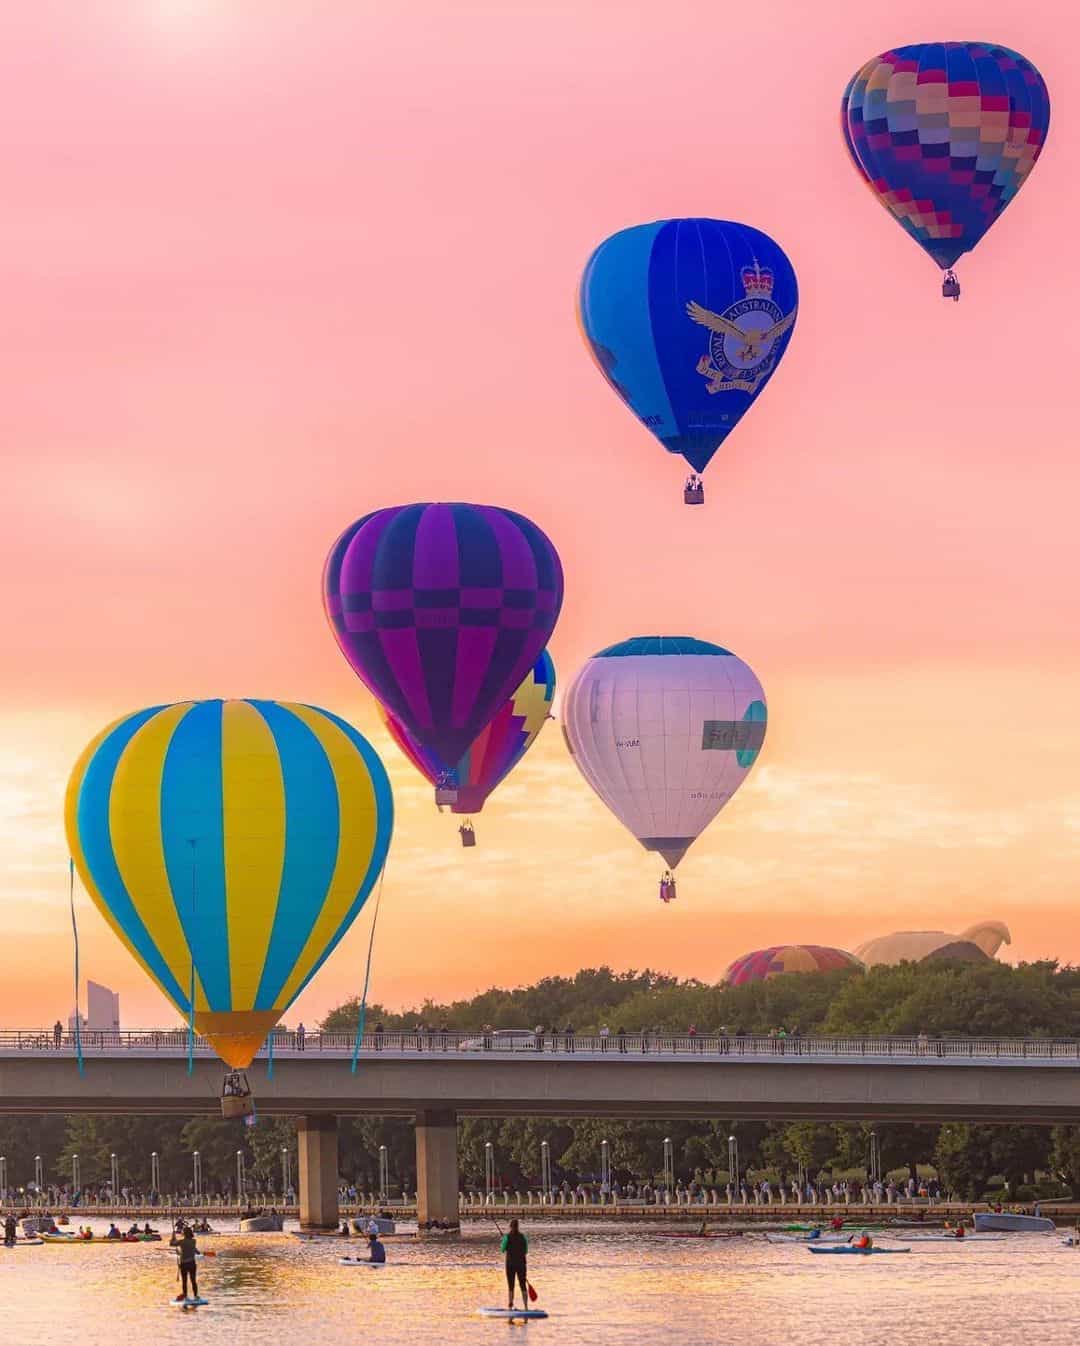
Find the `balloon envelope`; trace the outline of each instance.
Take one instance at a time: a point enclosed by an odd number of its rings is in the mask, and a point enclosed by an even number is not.
[[[767,715],[763,689],[749,666],[724,648],[688,637],[637,637],[603,649],[584,664],[565,693],[562,715],[565,739],[578,769],[599,796],[647,850],[660,853],[671,867],[676,866],[690,845],[738,789],[756,759],[764,739]]]
[[[749,953],[737,959],[727,968],[722,979],[727,985],[737,986],[769,979],[779,975],[810,972],[827,972],[849,967],[862,968],[861,962],[851,954],[836,948],[811,945],[771,946]]]
[[[891,50],[866,62],[851,79],[842,99],[841,116],[845,143],[859,173],[888,212],[943,269],[951,267],[962,254],[972,250],[1024,184],[1045,143],[1050,113],[1049,91],[1037,69],[1020,54],[995,44],[972,42],[918,43]]]
[[[622,230],[602,243],[587,262],[579,292],[579,322],[591,353],[612,388],[669,452],[681,455],[700,472],[766,386],[786,349],[797,314],[798,294],[795,273],[785,253],[767,234],[740,223],[695,218],[663,221]]]
[[[555,691],[555,670],[550,655],[545,650],[512,696],[505,701],[456,765],[450,768],[434,753],[415,742],[401,723],[380,706],[380,714],[392,737],[407,757],[433,785],[449,777],[456,785],[458,799],[451,807],[453,813],[469,814],[481,811],[488,796],[522,758],[548,719]]]
[[[353,669],[389,714],[399,721],[413,741],[445,762],[456,763],[526,676],[548,643],[562,604],[563,578],[558,554],[545,534],[525,516],[496,507],[454,503],[397,506],[366,515],[344,531],[329,555],[324,572],[324,604],[339,645]]]
[[[355,918],[384,865],[392,831],[393,807],[389,781],[376,753],[355,729],[327,711],[282,701],[214,700],[152,707],[115,721],[91,742],[73,769],[66,796],[65,821],[70,851],[88,893],[120,939],[186,1019],[194,980],[194,1025],[235,1069],[248,1065],[266,1035],[326,959]]]

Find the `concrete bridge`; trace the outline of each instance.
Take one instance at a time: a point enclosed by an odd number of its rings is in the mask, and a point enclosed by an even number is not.
[[[587,1037],[392,1033],[366,1036],[352,1072],[353,1041],[348,1035],[275,1035],[272,1078],[266,1056],[248,1071],[259,1112],[298,1117],[301,1221],[307,1227],[332,1226],[337,1220],[337,1116],[355,1114],[412,1116],[416,1125],[419,1219],[458,1219],[457,1126],[458,1116],[532,1116],[652,1119],[874,1121],[1036,1123],[1080,1123],[1080,1041],[1043,1039],[771,1038],[638,1035]],[[193,1071],[187,1072],[187,1037],[181,1032],[109,1033],[85,1042],[86,1075],[79,1075],[67,1040],[55,1047],[51,1032],[0,1032],[0,1112],[217,1113],[223,1069],[207,1044],[197,1043]]]

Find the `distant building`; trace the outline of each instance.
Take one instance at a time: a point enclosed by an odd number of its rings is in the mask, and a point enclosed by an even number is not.
[[[118,1031],[120,1026],[119,995],[105,987],[92,981],[87,982],[87,1014],[78,1016],[81,1031],[100,1032]],[[68,1020],[68,1032],[74,1032],[76,1020],[76,1012],[73,1008]]]

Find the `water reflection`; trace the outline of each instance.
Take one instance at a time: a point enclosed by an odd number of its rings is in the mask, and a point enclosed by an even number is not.
[[[725,1340],[759,1346],[877,1346],[912,1338],[927,1346],[981,1346],[993,1336],[996,1346],[1072,1345],[1079,1252],[1064,1247],[1057,1237],[1021,1236],[1003,1242],[916,1245],[906,1258],[813,1258],[799,1245],[769,1245],[759,1237],[715,1241],[667,1240],[633,1226],[526,1226],[530,1239],[530,1275],[551,1318],[526,1326],[476,1318],[477,1307],[505,1303],[497,1234],[471,1230],[458,1242],[389,1240],[387,1267],[376,1270],[339,1264],[341,1255],[363,1255],[363,1240],[298,1241],[286,1235],[218,1236],[200,1241],[211,1256],[199,1264],[200,1291],[211,1303],[195,1312],[177,1312],[168,1303],[177,1290],[174,1256],[164,1245],[42,1247],[0,1252],[0,1285],[7,1335],[18,1340],[67,1336],[84,1346],[123,1346],[152,1334],[156,1346],[200,1341],[200,1346],[265,1346],[267,1339],[318,1339],[321,1346],[352,1346],[359,1333],[382,1346],[462,1346],[520,1331],[565,1346],[678,1339],[682,1346]]]

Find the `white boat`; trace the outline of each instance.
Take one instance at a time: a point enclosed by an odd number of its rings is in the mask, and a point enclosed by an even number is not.
[[[241,1233],[266,1232],[282,1232],[284,1223],[284,1216],[276,1213],[267,1213],[240,1219],[239,1229]]]
[[[978,1212],[973,1216],[976,1234],[990,1231],[1039,1233],[1054,1232],[1056,1227],[1051,1219],[1038,1215],[1029,1215],[999,1212]]]
[[[390,1235],[396,1233],[396,1223],[391,1217],[379,1215],[359,1217],[352,1220],[352,1227],[355,1233],[363,1235],[373,1232],[383,1235]]]

